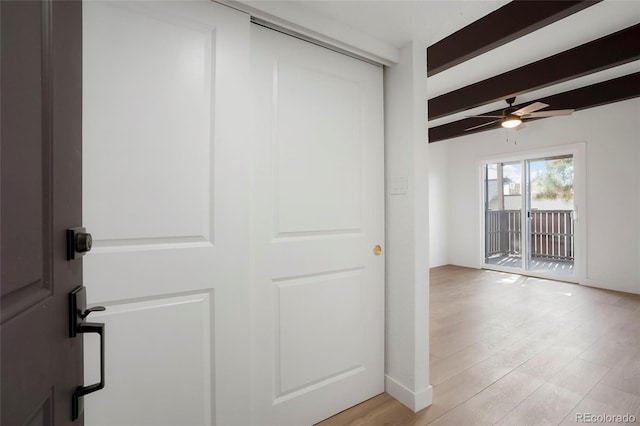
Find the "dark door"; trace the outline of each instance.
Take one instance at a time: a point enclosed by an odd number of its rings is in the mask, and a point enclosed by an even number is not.
[[[69,338],[68,294],[82,283],[82,260],[66,261],[66,228],[81,226],[81,163],[82,5],[80,1],[1,1],[0,5],[1,29],[1,231],[1,425],[52,425],[83,424],[82,416],[73,423],[71,419],[72,395],[78,385],[83,385],[82,336]]]

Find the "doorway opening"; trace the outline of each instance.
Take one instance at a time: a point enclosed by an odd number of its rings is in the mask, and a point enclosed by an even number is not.
[[[564,278],[573,277],[575,273],[575,241],[574,162],[573,154],[559,156],[525,159],[519,161],[484,163],[484,267],[516,269]]]

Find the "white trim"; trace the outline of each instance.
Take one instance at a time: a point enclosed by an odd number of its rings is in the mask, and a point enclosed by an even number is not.
[[[345,25],[321,16],[311,10],[293,2],[253,2],[249,5],[244,3],[240,0],[213,0],[216,2],[243,12],[262,21],[271,23],[278,27],[288,30],[317,41],[325,45],[329,45],[377,63],[388,66],[398,63],[400,59],[400,49],[389,43],[372,37]]]
[[[251,23],[269,29],[273,30],[316,45],[350,57],[367,63],[379,67],[383,66],[377,61],[372,60],[344,49],[337,47],[334,45],[325,43],[314,38],[309,37],[289,29],[280,26],[253,16],[251,18]]]
[[[385,375],[385,391],[406,406],[415,412],[419,411],[431,405],[433,401],[433,388],[431,385],[419,391],[412,391],[403,385],[387,375]]]
[[[479,208],[477,212],[476,218],[479,222],[480,239],[479,244],[479,249],[476,253],[477,259],[477,263],[476,265],[477,269],[482,269],[484,264],[486,239],[485,220],[485,183],[487,175],[486,170],[486,164],[498,161],[484,160],[480,160],[478,164],[479,173],[480,177],[479,181],[478,204]]]
[[[506,154],[481,157],[478,160],[485,163],[498,162],[512,162],[535,159],[572,154],[581,150],[582,150],[584,154],[585,142],[577,142],[569,144],[564,144],[546,147],[541,149],[534,149],[523,151],[516,151]]]
[[[587,225],[586,155],[586,142],[578,142],[569,144],[552,146],[542,149],[537,149],[479,158],[479,192],[478,196],[479,202],[479,213],[477,218],[480,222],[480,243],[477,261],[478,269],[487,269],[518,274],[581,284],[586,284],[587,235],[586,234]],[[485,176],[484,165],[491,163],[523,161],[563,155],[572,155],[574,160],[574,209],[576,213],[574,274],[570,276],[564,276],[525,270],[523,265],[522,269],[502,268],[496,265],[486,264],[484,260],[485,237],[484,204],[484,184]]]
[[[585,285],[591,287],[601,289],[610,290],[622,293],[635,294],[639,294],[636,289],[632,288],[628,288],[636,285],[634,281],[632,280],[620,282],[613,282],[608,280],[604,280],[592,278],[587,277],[585,281]]]
[[[487,264],[483,263],[479,269],[483,269],[507,273],[516,273],[516,274],[535,278],[546,279],[554,281],[559,281],[577,284],[584,284],[581,282],[576,278],[576,274],[572,275],[557,275],[541,272],[523,270],[515,268],[503,267],[499,265]]]

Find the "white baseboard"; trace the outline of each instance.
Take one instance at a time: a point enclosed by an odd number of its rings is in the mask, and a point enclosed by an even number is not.
[[[585,284],[590,287],[618,291],[628,293],[636,294],[640,294],[640,286],[636,283],[631,280],[625,281],[609,281],[591,278],[587,278]]]
[[[385,375],[385,391],[406,406],[415,412],[423,409],[431,405],[433,400],[433,389],[431,385],[416,392],[412,391],[403,385],[387,375]]]

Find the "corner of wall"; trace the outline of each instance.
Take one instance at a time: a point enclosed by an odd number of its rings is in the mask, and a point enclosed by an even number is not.
[[[430,385],[417,391],[412,391],[400,383],[387,375],[385,377],[385,391],[406,406],[415,412],[419,411],[431,405],[433,401],[433,387]]]

